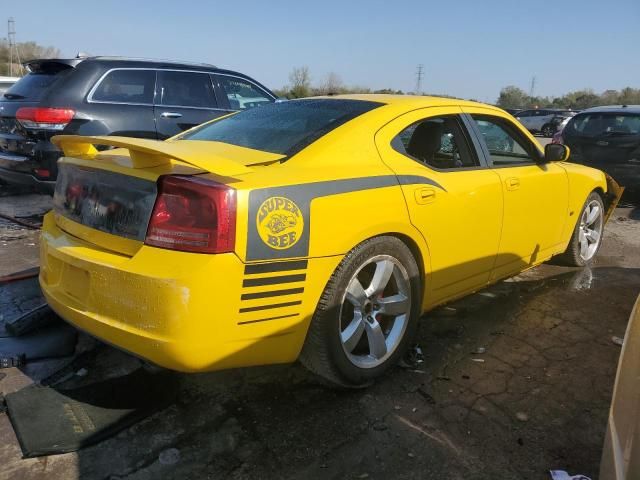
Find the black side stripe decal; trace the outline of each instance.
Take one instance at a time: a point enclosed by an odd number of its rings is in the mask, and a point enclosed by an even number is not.
[[[436,181],[427,177],[416,175],[383,175],[377,176],[361,177],[274,187],[270,187],[252,190],[249,194],[249,205],[247,221],[248,229],[246,260],[268,260],[302,258],[309,256],[309,239],[310,225],[312,221],[310,217],[310,206],[312,201],[317,198],[346,193],[367,190],[403,185],[422,184],[431,185],[444,191],[447,190]],[[304,220],[304,227],[297,242],[289,248],[278,250],[272,248],[262,240],[258,231],[256,220],[259,208],[268,198],[277,196],[291,200],[299,208]]]
[[[255,311],[286,307],[300,305],[303,301],[294,301],[290,302],[287,302],[276,304],[258,306],[241,308],[239,311],[241,313],[251,312]]]
[[[290,288],[292,289],[287,289],[270,291],[250,293],[246,293],[241,295],[241,300],[247,300],[263,298],[303,293],[305,288]]]
[[[255,320],[243,321],[237,323],[238,325],[249,324],[267,321],[281,319],[295,317],[299,315],[300,314],[294,314],[284,315]]]
[[[400,185],[404,185],[423,184],[431,185],[441,189],[446,192],[447,191],[444,187],[434,180],[427,177],[418,176],[414,175],[400,175],[397,177]]]
[[[279,262],[246,265],[244,271],[245,274],[257,274],[275,272],[306,269],[308,264],[308,260],[300,260],[302,261]]]
[[[306,274],[298,274],[294,275],[287,275],[274,277],[270,277],[251,279],[247,279],[243,280],[243,287],[247,287],[260,286],[281,284],[285,283],[300,282],[304,281],[306,278]]]

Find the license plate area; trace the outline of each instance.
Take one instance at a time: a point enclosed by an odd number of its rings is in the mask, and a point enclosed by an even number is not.
[[[139,241],[144,240],[157,193],[157,187],[155,182],[113,172],[67,164],[60,164],[53,203],[55,212],[78,223],[104,232]]]

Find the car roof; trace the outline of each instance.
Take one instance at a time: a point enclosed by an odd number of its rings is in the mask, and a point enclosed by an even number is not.
[[[640,114],[640,105],[611,105],[609,106],[604,106],[594,107],[584,110],[580,113],[629,113]]]
[[[380,94],[346,94],[344,95],[335,95],[319,97],[310,97],[315,98],[339,99],[371,101],[389,105],[394,105],[415,108],[420,108],[438,106],[472,106],[488,108],[503,111],[500,108],[490,105],[477,102],[447,97],[408,95]]]
[[[91,62],[112,63],[116,66],[122,66],[127,64],[155,68],[205,69],[223,73],[229,73],[240,76],[247,77],[247,75],[235,71],[219,68],[212,64],[164,59],[143,58],[122,56],[91,56],[89,57],[80,57],[69,59],[56,58],[42,59],[35,59],[24,62],[24,66],[34,65],[42,63],[58,63],[74,67],[83,62]]]

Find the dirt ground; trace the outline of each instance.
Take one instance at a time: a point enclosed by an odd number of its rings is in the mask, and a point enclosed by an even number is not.
[[[640,289],[640,208],[625,205],[614,213],[596,264],[586,270],[544,265],[429,314],[423,319],[417,340],[426,358],[417,368],[395,367],[372,387],[353,391],[334,391],[321,386],[299,364],[180,376],[180,393],[176,403],[98,445],[73,453],[24,460],[7,415],[0,414],[0,479],[150,479],[193,478],[258,479],[269,478],[346,479],[428,478],[439,479],[548,479],[548,469],[561,469],[597,478],[606,420],[620,348],[612,340],[612,336],[623,336],[631,307]],[[73,376],[62,383],[68,386],[91,383],[133,370],[139,361],[83,336],[78,349],[88,352],[66,368],[71,373],[85,367],[87,376]],[[37,264],[37,233],[0,221],[0,275]],[[0,391],[5,394],[45,377],[69,363],[68,359],[33,363],[21,369],[5,369],[6,377],[0,380]],[[25,207],[38,200],[4,197],[0,204]]]

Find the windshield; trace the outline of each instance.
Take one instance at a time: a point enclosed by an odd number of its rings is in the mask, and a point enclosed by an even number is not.
[[[288,156],[293,155],[330,131],[362,114],[382,105],[381,103],[357,100],[335,99],[307,99],[265,105],[250,109],[205,125],[181,137],[184,140],[194,140],[215,141]]]
[[[640,133],[640,114],[629,114],[610,112],[612,113],[600,113],[580,114],[574,117],[571,122],[567,125],[566,130],[571,133],[587,136],[614,135],[636,135]]]

